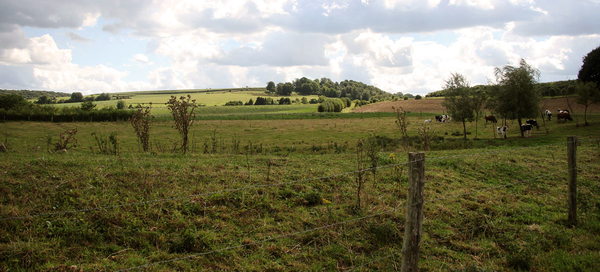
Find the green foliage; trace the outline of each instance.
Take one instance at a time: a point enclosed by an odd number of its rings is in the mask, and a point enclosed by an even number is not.
[[[585,82],[595,82],[596,86],[600,86],[600,45],[598,47],[589,52],[583,59],[583,64],[578,73],[578,80]]]
[[[117,103],[117,109],[121,110],[124,109],[125,109],[126,105],[125,101],[123,100],[119,100]]]
[[[107,93],[102,93],[96,97],[95,100],[96,101],[106,101],[111,100],[111,95]]]
[[[346,102],[345,102],[338,98],[334,98],[332,99],[328,99],[321,103],[318,108],[318,112],[341,112],[346,106]]]
[[[276,86],[274,82],[273,81],[269,81],[267,84],[266,89],[268,92],[273,93],[276,91]]]
[[[584,115],[584,121],[585,125],[590,125],[587,121],[587,117],[588,107],[592,104],[596,104],[600,103],[600,90],[596,84],[596,83],[591,81],[587,82],[583,82],[579,81],[576,86],[576,99],[577,103],[585,106]]]
[[[464,139],[466,139],[466,122],[471,122],[475,120],[475,116],[474,112],[476,108],[473,97],[474,97],[471,89],[466,78],[462,75],[457,73],[453,73],[450,79],[447,80],[444,88],[446,95],[442,104],[446,109],[453,119],[462,122],[464,133]]]
[[[226,102],[225,105],[226,106],[241,106],[245,104],[241,101],[228,101],[230,102]]]
[[[269,98],[257,97],[255,103],[254,101],[254,105],[273,105],[274,103],[272,98]]]
[[[146,107],[138,107],[136,111],[134,112],[129,120],[136,134],[139,144],[141,145],[144,152],[148,152],[150,145],[150,120],[154,118],[154,116],[150,114],[152,103]]]
[[[519,126],[522,124],[522,118],[533,118],[539,115],[539,102],[540,98],[539,93],[535,87],[539,77],[539,71],[527,64],[525,60],[521,59],[519,68],[508,65],[502,68],[495,67],[495,73],[497,82],[490,93],[490,100],[487,106],[504,118],[513,120],[517,119]],[[522,130],[521,137],[524,137]]]
[[[420,95],[416,95],[415,98],[415,100],[419,100],[422,99],[422,96]]]
[[[106,136],[100,133],[95,132],[91,134],[94,138],[96,141],[98,149],[100,154],[111,155],[117,155],[118,153],[119,148],[118,143],[117,134],[113,132]]]
[[[291,100],[287,97],[283,98],[280,98],[280,100],[278,102],[279,105],[290,105],[292,104]]]
[[[94,104],[94,103],[90,101],[86,101],[86,102],[81,103],[81,109],[84,111],[90,111],[94,110],[95,106],[96,108],[96,104]]]
[[[17,94],[3,94],[5,95],[0,95],[0,108],[2,108],[6,110],[12,110],[10,109],[18,110],[28,106],[30,103],[27,101],[21,96]]]
[[[68,103],[81,102],[85,101],[84,100],[83,96],[81,92],[75,92],[71,94],[70,99],[66,102]]]
[[[303,195],[303,198],[308,206],[312,206],[319,205],[323,204],[323,199],[322,195],[319,192],[315,191],[311,191],[313,192],[309,192]]]

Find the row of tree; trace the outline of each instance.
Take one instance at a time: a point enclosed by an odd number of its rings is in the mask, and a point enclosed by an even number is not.
[[[466,122],[475,121],[477,131],[477,121],[483,109],[489,109],[503,119],[517,120],[520,128],[523,118],[534,118],[541,114],[539,102],[543,94],[540,90],[538,83],[540,72],[528,64],[522,59],[518,67],[508,65],[501,68],[495,67],[496,83],[486,86],[470,87],[467,79],[463,75],[455,73],[447,80],[443,90],[444,101],[442,104],[453,118],[463,123],[464,136],[466,140]],[[585,106],[584,117],[584,125],[589,125],[587,121],[587,109],[589,105],[600,102],[600,46],[589,53],[584,59],[583,64],[578,74],[578,80],[574,84],[571,91],[575,96],[576,102]],[[521,129],[521,137],[525,136]]]
[[[352,100],[381,101],[392,100],[395,96],[376,87],[352,80],[345,80],[341,82],[335,82],[328,78],[315,79],[313,80],[303,77],[290,82],[280,83],[275,84],[273,81],[268,82],[266,88],[268,93],[279,95],[288,96],[296,93],[299,95],[320,95],[331,98],[342,98],[346,97]]]

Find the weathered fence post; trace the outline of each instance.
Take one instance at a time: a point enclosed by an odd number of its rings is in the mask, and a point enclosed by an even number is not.
[[[418,271],[418,264],[420,247],[422,224],[423,217],[425,174],[425,152],[409,152],[409,169],[408,173],[409,181],[408,202],[404,234],[404,239],[402,253],[402,263],[401,272],[414,271]]]
[[[569,207],[568,216],[568,224],[572,226],[577,225],[577,168],[576,162],[577,144],[577,136],[567,136],[568,173],[569,186],[568,195],[568,209]]]

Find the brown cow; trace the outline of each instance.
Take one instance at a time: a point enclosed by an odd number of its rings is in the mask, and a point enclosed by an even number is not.
[[[566,113],[562,112],[564,113],[558,113],[557,116],[557,120],[560,121],[562,119],[573,121],[573,120],[568,112]]]
[[[487,125],[488,121],[491,121],[493,123],[497,123],[497,121],[495,117],[490,115],[491,116],[485,116],[486,123]]]

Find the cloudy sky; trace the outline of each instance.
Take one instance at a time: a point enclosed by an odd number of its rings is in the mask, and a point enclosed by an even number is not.
[[[178,0],[1,0],[0,5],[0,88],[92,93],[143,90],[236,87],[246,86],[262,87],[269,81],[284,82],[305,76],[312,79],[326,77],[338,82],[347,79],[365,82],[392,93],[397,92],[423,94],[440,89],[452,72],[463,73],[472,84],[485,84],[493,78],[493,67],[517,64],[521,57],[540,70],[542,82],[576,79],[584,55],[600,45],[600,0],[362,0],[350,1],[236,0],[214,1]]]

